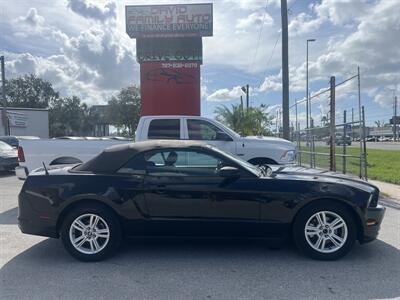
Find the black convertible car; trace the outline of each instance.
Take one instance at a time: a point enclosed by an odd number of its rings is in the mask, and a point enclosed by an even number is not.
[[[30,174],[26,180],[19,195],[19,226],[24,233],[46,236],[56,238],[61,237],[66,249],[76,258],[87,261],[101,260],[115,252],[123,236],[135,235],[238,236],[280,239],[291,236],[300,250],[313,258],[329,260],[336,259],[348,253],[356,240],[362,243],[370,241],[377,237],[385,209],[378,204],[379,190],[371,184],[339,174],[295,167],[282,167],[254,166],[236,157],[205,144],[181,141],[153,141],[114,146],[105,150],[88,162],[77,165],[52,169],[43,168]]]

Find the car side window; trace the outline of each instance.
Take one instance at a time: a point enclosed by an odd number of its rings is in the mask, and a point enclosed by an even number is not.
[[[187,122],[189,138],[191,140],[212,140],[216,141],[221,140],[226,141],[228,137],[227,134],[220,130],[218,127],[211,123],[203,120],[189,119],[188,118]]]
[[[155,119],[150,121],[148,132],[148,139],[180,139],[180,120],[178,119]]]
[[[140,175],[144,175],[146,171],[146,162],[143,155],[144,154],[140,154],[135,156],[131,159],[123,166],[116,173],[123,174]]]
[[[154,176],[217,176],[216,171],[224,162],[218,157],[199,151],[168,150],[169,151],[159,151],[145,154],[147,173]]]

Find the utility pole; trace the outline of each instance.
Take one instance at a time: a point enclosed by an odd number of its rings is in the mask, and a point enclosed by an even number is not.
[[[290,139],[289,120],[289,72],[288,49],[288,19],[287,4],[287,0],[281,0],[281,6],[282,40],[282,96],[283,124],[283,138],[288,140]]]
[[[335,151],[336,145],[335,132],[336,128],[335,119],[335,109],[336,111],[335,104],[335,78],[333,75],[330,80],[330,170],[332,171],[336,171],[336,156]]]
[[[247,84],[246,87],[246,107],[248,110],[249,106],[249,84]]]
[[[2,95],[3,105],[2,114],[2,118],[4,129],[4,133],[5,135],[9,135],[9,126],[7,112],[6,92],[5,89],[5,71],[4,60],[4,56],[2,56],[0,57],[1,63],[1,70],[2,90]]]
[[[245,86],[241,87],[241,89],[245,94],[246,92],[246,109],[250,108],[249,107],[249,84],[248,84]]]

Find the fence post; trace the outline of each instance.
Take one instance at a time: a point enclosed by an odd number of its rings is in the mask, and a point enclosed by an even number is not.
[[[300,130],[300,123],[298,123],[297,139],[298,151],[298,160],[300,167],[302,163],[301,158],[301,147]]]
[[[354,109],[352,106],[351,113],[351,118],[352,116],[351,120],[352,124],[351,125],[352,141],[356,140],[355,139],[354,134]]]
[[[359,177],[362,178],[363,174],[362,175],[363,171],[364,155],[363,154],[365,150],[366,149],[362,147],[365,147],[365,132],[362,121],[361,102],[361,88],[360,73],[360,69],[358,65],[357,69],[357,73],[358,97],[358,102],[359,122],[359,135],[360,139],[359,143],[360,153],[360,171]],[[364,169],[364,177],[365,175],[365,167]]]
[[[343,122],[344,126],[343,133],[343,148],[342,165],[343,163],[342,168],[343,174],[347,173],[346,172],[346,137],[346,131],[347,127],[346,120],[346,110],[344,110],[343,115]]]
[[[332,171],[336,171],[336,163],[335,148],[336,144],[335,137],[335,126],[336,128],[335,121],[335,76],[331,76],[330,81],[330,170]]]
[[[313,133],[312,138],[312,158],[313,168],[316,168],[315,149],[315,136]]]
[[[365,180],[368,180],[367,167],[367,154],[366,147],[365,130],[365,117],[364,106],[362,106],[362,124],[363,142],[363,146],[364,170],[364,174]],[[361,127],[361,124],[360,125]]]

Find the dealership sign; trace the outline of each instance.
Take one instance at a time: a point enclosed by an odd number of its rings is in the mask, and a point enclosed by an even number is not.
[[[186,38],[137,38],[137,61],[140,63],[145,62],[168,61],[195,61],[202,62],[202,41],[201,37],[190,37]]]
[[[167,37],[183,37],[206,36],[212,36],[213,26],[212,3],[205,3],[203,4],[187,4],[165,5],[140,5],[126,6],[126,30],[128,35],[132,38]]]

